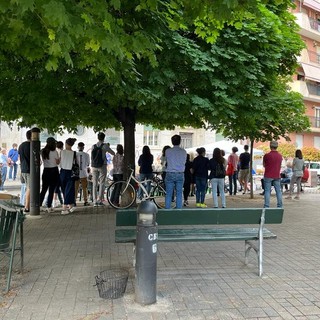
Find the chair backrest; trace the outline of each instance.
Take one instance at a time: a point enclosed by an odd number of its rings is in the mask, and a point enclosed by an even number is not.
[[[14,224],[17,218],[18,212],[15,210],[10,208],[2,207],[1,205],[0,210],[0,250],[3,250],[8,248],[9,247],[13,229],[14,228]]]

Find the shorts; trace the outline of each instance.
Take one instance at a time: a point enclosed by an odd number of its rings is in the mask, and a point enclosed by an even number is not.
[[[239,175],[238,177],[239,181],[243,181],[248,182],[249,178],[249,169],[240,169]]]
[[[21,179],[22,177],[21,181],[23,178],[25,185],[26,183],[26,188],[29,189],[30,187],[30,173],[21,173]]]

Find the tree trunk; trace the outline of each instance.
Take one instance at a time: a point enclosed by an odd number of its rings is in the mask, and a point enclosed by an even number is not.
[[[252,199],[254,198],[253,189],[253,178],[252,174],[253,160],[253,150],[254,140],[250,140],[250,160],[249,173],[250,189],[250,198]]]
[[[118,114],[119,116],[119,120],[123,128],[124,134],[124,156],[125,170],[124,177],[126,178],[128,174],[128,167],[135,169],[135,128],[136,124],[135,120],[135,116],[136,110],[126,107],[121,107]]]

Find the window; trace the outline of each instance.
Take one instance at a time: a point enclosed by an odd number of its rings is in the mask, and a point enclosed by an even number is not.
[[[315,126],[316,128],[320,128],[320,107],[316,107],[315,110]]]
[[[181,139],[181,143],[180,145],[181,147],[186,149],[187,148],[191,148],[192,146],[192,141],[193,133],[189,133],[183,132],[184,133],[180,133]]]
[[[143,144],[146,145],[152,146],[156,146],[158,145],[159,137],[159,130],[156,129],[151,126],[144,126],[144,131]]]
[[[303,146],[303,137],[302,135],[298,135],[297,133],[296,138],[296,147],[298,148],[302,148]]]
[[[315,136],[314,139],[314,147],[320,149],[320,137],[319,136]]]

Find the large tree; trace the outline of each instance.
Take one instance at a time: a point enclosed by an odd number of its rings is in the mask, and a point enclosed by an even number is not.
[[[246,130],[256,128],[260,118],[267,117],[276,130],[283,108],[290,112],[294,109],[302,111],[302,101],[288,92],[283,78],[292,72],[295,65],[294,55],[298,54],[301,48],[298,35],[294,35],[295,26],[293,19],[286,11],[287,2],[279,2],[275,7],[271,1],[266,4],[257,3],[254,7],[254,14],[244,11],[239,14],[232,14],[232,23],[227,23],[224,15],[221,23],[213,18],[216,11],[214,4],[205,3],[207,12],[201,9],[197,0],[193,12],[190,7],[182,7],[189,1],[142,1],[138,4],[127,1],[111,1],[108,5],[103,1],[92,2],[80,1],[72,8],[63,1],[49,1],[59,8],[59,14],[51,6],[52,12],[40,1],[31,1],[33,8],[25,7],[19,15],[26,13],[38,16],[44,30],[30,22],[30,28],[25,39],[0,44],[0,67],[1,73],[0,118],[7,121],[20,119],[21,125],[35,125],[55,131],[62,127],[73,129],[80,124],[93,127],[97,130],[112,127],[123,128],[125,133],[125,150],[129,164],[134,162],[134,131],[136,123],[151,124],[160,128],[168,128],[178,125],[191,125],[195,127],[234,128],[243,136],[247,135]],[[294,123],[302,123],[301,128],[307,124],[299,112]],[[27,40],[34,46],[34,53],[31,47],[24,51]],[[48,28],[55,20],[56,28]],[[4,27],[7,20],[3,19],[0,27]],[[40,38],[45,42],[31,43]],[[39,28],[41,34],[32,35]],[[69,45],[62,45],[63,41],[70,41]],[[43,19],[51,22],[42,24]],[[20,4],[28,1],[15,1]],[[24,28],[28,21],[23,20]],[[70,21],[65,23],[66,15]]]

